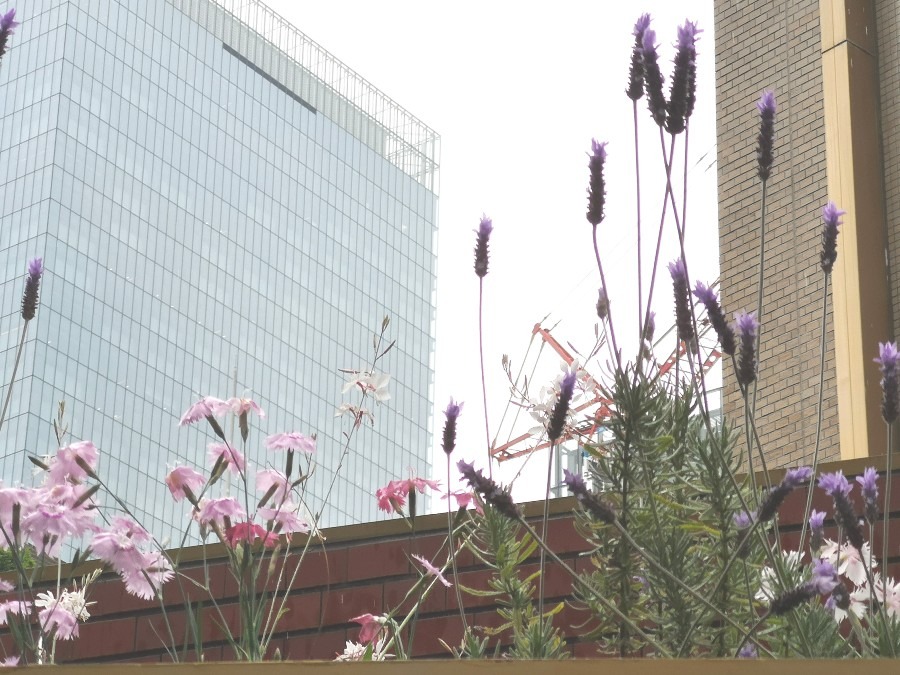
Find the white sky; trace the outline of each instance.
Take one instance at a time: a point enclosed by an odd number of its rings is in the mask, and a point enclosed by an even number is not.
[[[716,219],[712,1],[647,0],[638,5],[598,1],[519,2],[390,0],[264,0],[279,13],[438,132],[441,136],[434,440],[435,478],[446,477],[445,457],[439,448],[444,409],[451,396],[465,402],[454,462],[461,457],[484,467],[486,456],[477,331],[478,282],[472,268],[473,232],[483,212],[494,219],[490,271],[485,280],[485,357],[492,438],[510,395],[500,363],[503,353],[510,355],[515,370],[522,364],[534,324],[549,314],[545,327],[558,323],[553,335],[587,352],[593,344],[598,279],[586,211],[587,155],[592,136],[608,142],[606,220],[600,226],[600,246],[620,342],[636,346],[636,242],[632,106],[624,94],[635,18],[644,10],[651,13],[660,46],[663,74],[669,73],[677,25],[687,17],[700,23],[698,105],[691,123],[687,233],[690,277],[712,282],[718,274]],[[663,191],[658,131],[639,101],[644,201],[645,294]],[[670,323],[671,285],[664,264],[676,257],[673,225],[669,222],[658,278],[658,336]],[[532,475],[516,483],[517,500],[542,497],[547,455],[532,458]],[[535,389],[558,373],[559,358],[545,348],[535,382]],[[499,478],[509,483],[522,463],[504,462]],[[511,436],[508,424],[501,430],[499,443]],[[525,431],[532,425],[525,420],[511,435]],[[599,376],[600,367],[594,362],[587,369]]]

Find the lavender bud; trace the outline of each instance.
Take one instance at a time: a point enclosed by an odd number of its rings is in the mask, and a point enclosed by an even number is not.
[[[739,558],[744,559],[748,557],[750,552],[749,539],[751,528],[754,522],[754,516],[746,511],[740,511],[734,515],[733,520],[738,531],[737,542],[737,554]]]
[[[834,473],[824,474],[819,478],[818,486],[833,498],[835,510],[834,517],[838,526],[842,528],[848,540],[857,550],[861,550],[864,542],[863,536],[859,526],[859,522],[849,498],[852,487],[842,472],[842,470]]]
[[[698,280],[693,293],[705,306],[709,320],[716,333],[723,352],[732,357],[736,351],[736,347],[734,331],[727,321],[714,291]]]
[[[486,216],[482,216],[479,227],[476,231],[477,237],[475,251],[475,261],[474,266],[476,275],[482,279],[488,273],[489,253],[489,239],[492,232],[492,220]]]
[[[510,494],[502,488],[491,479],[484,476],[481,470],[475,470],[473,464],[460,460],[457,465],[460,472],[474,490],[481,495],[485,503],[491,506],[504,515],[511,519],[518,519],[520,514]]]
[[[746,388],[756,380],[756,337],[759,324],[756,319],[755,312],[746,313],[740,312],[735,314],[735,321],[736,331],[740,336],[740,347],[738,355],[737,377],[739,384]]]
[[[650,23],[650,15],[645,13],[641,15],[634,25],[633,34],[635,38],[631,56],[631,63],[629,71],[629,84],[625,94],[633,101],[639,100],[643,94],[643,84],[644,72],[642,58],[643,36]]]
[[[696,98],[696,51],[695,47],[696,35],[700,32],[694,22],[686,21],[684,25],[679,27],[669,99],[667,106],[666,129],[672,135],[680,133],[685,129],[686,121],[692,113]]]
[[[820,256],[822,270],[826,274],[830,274],[837,258],[836,241],[839,227],[842,223],[840,217],[847,212],[839,210],[833,202],[829,201],[822,211],[822,216],[823,224],[821,237],[822,249]]]
[[[740,649],[738,654],[738,658],[749,659],[754,659],[758,658],[758,651],[756,646],[751,643],[747,643]]]
[[[42,258],[34,258],[29,262],[27,270],[28,274],[22,299],[21,306],[21,313],[22,317],[25,321],[29,321],[34,318],[39,299],[39,293],[40,283],[43,272]]]
[[[882,417],[887,424],[891,424],[897,419],[900,402],[898,398],[898,377],[897,366],[900,356],[895,342],[879,343],[880,357],[873,360],[880,365],[881,377],[881,386],[883,391],[882,410]]]
[[[688,280],[686,269],[682,259],[678,258],[675,262],[669,263],[668,268],[672,278],[675,307],[676,322],[678,338],[689,345],[694,336],[693,325],[690,307]]]
[[[759,508],[757,517],[760,522],[767,522],[773,519],[781,505],[791,492],[797,487],[808,481],[812,474],[812,469],[803,466],[802,468],[792,469],[787,472],[782,482],[766,494]]]
[[[7,45],[9,37],[14,33],[14,28],[18,26],[19,22],[15,21],[15,14],[16,10],[13,8],[0,17],[0,58],[7,52]]]
[[[576,371],[567,371],[563,378],[560,387],[560,391],[555,405],[551,413],[547,429],[548,438],[551,443],[555,443],[561,436],[563,432],[569,408],[574,392],[574,387],[577,377]]]
[[[810,581],[786,592],[773,600],[770,606],[770,615],[783,615],[814,597],[827,595],[835,590],[839,584],[836,570],[830,562],[820,561],[813,566],[813,572]]]
[[[856,482],[860,484],[864,501],[864,514],[868,523],[873,524],[878,520],[879,510],[877,502],[878,496],[877,482],[878,480],[878,473],[874,467],[869,467],[864,470],[863,475],[855,478]]]
[[[616,519],[615,509],[609,503],[589,491],[582,476],[574,474],[565,469],[564,472],[564,480],[565,484],[585,510],[589,512],[596,519],[607,524],[613,524]]]
[[[760,129],[758,137],[758,147],[757,151],[758,163],[758,176],[764,182],[770,177],[774,159],[774,124],[776,109],[776,102],[774,93],[770,91],[764,91],[757,105],[760,117]]]
[[[655,31],[647,28],[642,35],[642,62],[644,73],[645,90],[647,95],[649,109],[654,120],[659,127],[664,125],[666,118],[666,103],[663,91],[663,77],[659,67],[657,49],[655,44],[656,36]]]
[[[811,533],[810,548],[814,558],[824,544],[824,525],[825,513],[816,510],[812,510],[809,520],[809,524]]]
[[[599,288],[599,297],[596,306],[597,314],[601,321],[603,321],[607,318],[609,311],[609,300],[605,288]]]
[[[655,312],[651,311],[648,316],[648,320],[644,327],[643,331],[644,333],[643,337],[648,343],[652,343],[654,337],[656,325],[655,322]]]
[[[461,412],[463,405],[462,403],[455,403],[452,398],[444,412],[446,419],[443,432],[442,447],[445,453],[449,456],[455,448],[457,425],[457,420]]]
[[[588,201],[587,220],[595,227],[604,219],[605,189],[605,182],[603,173],[606,156],[606,143],[601,143],[593,138],[592,143],[592,153],[589,160],[589,174]]]

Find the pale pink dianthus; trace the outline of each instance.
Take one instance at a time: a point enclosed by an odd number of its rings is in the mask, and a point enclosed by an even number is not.
[[[171,493],[175,501],[179,502],[187,496],[186,490],[190,492],[195,498],[199,495],[200,491],[207,481],[202,475],[191,467],[183,466],[177,466],[165,477],[165,482]]]
[[[96,469],[98,461],[98,448],[90,441],[80,441],[61,448],[57,452],[56,456],[52,459],[49,465],[49,474],[52,481],[58,483],[64,482],[67,478],[74,482],[79,482],[85,479],[88,475],[83,466],[87,466],[93,473]]]
[[[190,424],[209,417],[215,417],[220,416],[229,410],[229,405],[223,400],[210,396],[205,396],[198,401],[192,404],[182,416],[179,422],[179,426]]]
[[[316,446],[316,439],[299,432],[290,432],[288,433],[280,433],[268,436],[264,442],[268,450],[293,450],[311,454],[315,452]]]
[[[236,519],[245,518],[246,514],[243,509],[234,497],[224,497],[220,498],[210,499],[203,504],[197,517],[200,523],[204,525],[213,522],[221,526],[225,526],[225,519]]]
[[[222,458],[228,469],[233,474],[241,474],[245,472],[246,468],[246,463],[244,455],[238,450],[225,443],[210,443],[208,446],[208,451],[207,455],[213,466]]]

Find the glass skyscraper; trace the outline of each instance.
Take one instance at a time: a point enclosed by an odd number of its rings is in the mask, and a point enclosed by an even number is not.
[[[174,463],[205,465],[208,426],[178,428],[179,415],[200,395],[250,395],[269,415],[253,422],[247,459],[257,468],[284,458],[267,456],[261,442],[267,434],[290,430],[318,435],[317,468],[307,489],[309,509],[319,512],[350,422],[333,416],[342,399],[343,368],[365,369],[372,359],[372,335],[390,315],[389,336],[398,342],[378,369],[391,373],[391,400],[357,436],[323,515],[325,526],[376,519],[374,489],[411,470],[427,477],[430,468],[438,139],[433,131],[257,0],[17,0],[18,28],[0,65],[0,268],[2,376],[8,379],[21,329],[19,306],[27,259],[43,255],[46,268],[37,318],[32,322],[1,441],[3,483],[32,482],[29,454],[46,455],[57,447],[51,424],[59,401],[65,401],[71,440],[92,439],[101,451],[100,473],[155,535],[170,536],[186,522],[185,507],[173,503],[161,479]]]

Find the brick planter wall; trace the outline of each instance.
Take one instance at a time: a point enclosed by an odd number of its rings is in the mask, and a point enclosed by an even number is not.
[[[345,640],[357,640],[359,627],[348,620],[366,612],[377,615],[397,606],[419,575],[408,563],[407,554],[416,552],[430,559],[443,543],[447,516],[439,514],[417,518],[417,533],[414,539],[401,519],[326,530],[327,544],[311,548],[292,584],[284,615],[269,650],[278,650],[284,659],[331,659],[344,648]],[[170,630],[181,645],[187,638],[183,597],[174,581],[164,587],[169,629],[157,602],[146,602],[128,594],[116,575],[104,575],[92,585],[91,619],[80,627],[79,639],[57,643],[56,662],[156,662],[169,660],[162,645]],[[221,615],[214,609],[205,590],[183,580],[181,585],[192,602],[201,604],[205,659],[210,661],[234,658],[221,628],[223,619],[233,630],[238,626],[237,587],[217,546],[207,547],[210,589],[217,599]],[[438,585],[422,606],[412,651],[415,658],[447,656],[439,640],[455,646],[463,634],[454,591]],[[590,564],[588,557],[579,555],[589,548],[575,530],[572,514],[574,500],[567,498],[553,501],[549,540],[554,551],[572,567],[581,572]],[[554,623],[564,631],[574,656],[596,656],[595,645],[578,641],[589,615],[567,604]],[[805,495],[798,491],[783,505],[779,521],[784,549],[797,549]],[[495,627],[500,623],[492,598],[464,596],[469,625]],[[900,569],[900,475],[895,473],[892,495],[892,559],[888,574],[897,578]],[[563,569],[549,565],[546,582],[548,608],[571,596],[571,581]],[[461,584],[486,590],[489,573],[467,552],[458,558]],[[182,572],[203,584],[202,550],[198,547],[184,551]],[[822,471],[844,470],[846,476],[858,475],[867,465],[884,466],[882,462],[855,460],[824,465]],[[831,513],[831,500],[817,489],[813,507]],[[523,575],[538,570],[538,552],[522,569]],[[537,516],[543,504],[533,503],[524,507],[528,515]],[[878,527],[874,539],[876,554],[881,552],[881,536]],[[292,573],[298,559],[291,555],[287,566]],[[772,480],[780,480],[781,472],[773,472]],[[834,526],[826,534],[837,537]],[[55,568],[46,575],[55,579]]]

